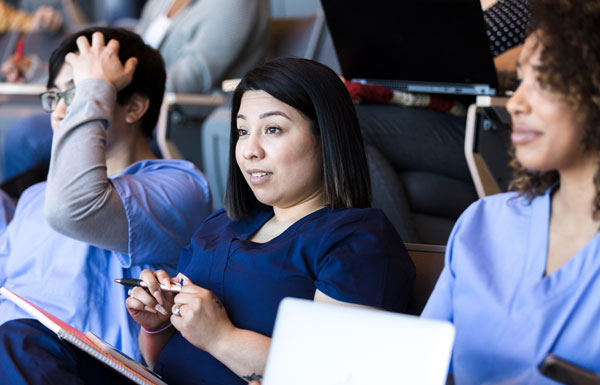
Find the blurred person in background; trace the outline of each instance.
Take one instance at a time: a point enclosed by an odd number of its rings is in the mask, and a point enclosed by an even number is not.
[[[59,12],[51,7],[45,6],[39,7],[35,12],[30,13],[13,7],[0,0],[0,34],[13,30],[19,31],[25,33],[33,31],[44,30],[51,32],[56,32],[63,26],[63,19]]]

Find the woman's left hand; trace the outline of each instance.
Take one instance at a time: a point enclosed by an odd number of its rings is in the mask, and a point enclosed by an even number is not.
[[[195,285],[186,277],[179,273],[178,278],[183,278],[183,286],[181,292],[175,296],[175,303],[172,308],[171,324],[183,335],[183,337],[195,346],[210,353],[217,350],[220,343],[226,340],[236,329],[229,319],[223,304],[215,294],[208,290]]]

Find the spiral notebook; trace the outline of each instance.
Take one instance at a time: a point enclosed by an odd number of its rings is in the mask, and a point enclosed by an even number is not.
[[[90,332],[84,333],[61,320],[13,292],[5,287],[1,287],[0,293],[6,298],[14,303],[56,334],[62,339],[67,341],[90,355],[134,382],[141,385],[167,385],[157,375],[144,366],[129,358],[110,346],[92,333]]]

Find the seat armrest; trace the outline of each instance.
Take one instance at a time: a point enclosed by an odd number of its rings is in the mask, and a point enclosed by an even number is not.
[[[411,300],[407,309],[409,314],[420,315],[430,295],[434,288],[438,278],[444,266],[444,260],[446,245],[419,244],[411,243],[405,243],[405,246],[415,266],[416,272],[416,277]]]
[[[221,95],[195,94],[191,94],[173,93],[167,92],[164,96],[157,125],[156,139],[163,158],[168,159],[182,159],[184,158],[174,142],[170,140],[169,129],[169,114],[175,105],[183,105],[206,106],[207,110],[206,115],[208,115],[212,109],[220,105],[225,101],[225,97]]]
[[[476,103],[475,103],[477,107],[505,107],[507,102],[508,102],[509,97],[502,97],[492,96],[480,95],[476,97]]]
[[[478,135],[477,128],[478,113],[480,108],[504,108],[508,100],[508,97],[477,96],[476,103],[469,106],[467,114],[465,133],[464,151],[468,167],[479,198],[498,193],[502,191],[495,179],[490,169],[482,156],[477,149],[478,145],[477,140]]]
[[[0,104],[3,104],[12,102],[33,101],[39,102],[39,95],[47,90],[45,84],[24,84],[16,83],[0,82]]]
[[[414,243],[405,243],[405,246],[410,255],[411,252],[419,252],[436,253],[440,253],[444,254],[445,252],[446,246],[444,245],[422,244]]]

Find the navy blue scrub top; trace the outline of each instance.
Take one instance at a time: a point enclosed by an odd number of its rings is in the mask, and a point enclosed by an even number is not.
[[[191,243],[182,253],[178,268],[196,284],[212,291],[221,299],[233,324],[239,328],[251,330],[271,337],[278,305],[285,296],[313,299],[316,289],[337,300],[366,305],[399,312],[405,310],[412,291],[415,273],[414,266],[398,234],[380,209],[337,209],[323,208],[299,220],[277,237],[266,243],[258,243],[248,240],[273,214],[272,210],[257,212],[246,219],[234,222],[221,210],[209,217],[195,234]],[[244,384],[247,383],[209,354],[195,347],[184,339],[180,333],[176,333],[162,351],[154,368],[170,384]]]

